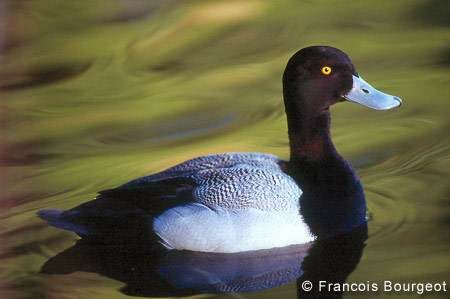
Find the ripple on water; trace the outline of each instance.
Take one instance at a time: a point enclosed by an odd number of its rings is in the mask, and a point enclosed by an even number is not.
[[[85,63],[83,64],[78,64],[74,65],[70,64],[47,66],[26,70],[22,70],[21,72],[4,72],[0,73],[0,91],[9,91],[18,90],[52,84],[58,82],[66,80],[82,74],[90,68],[91,63]]]
[[[440,220],[450,218],[450,211],[445,203],[448,199],[448,187],[441,177],[449,177],[449,172],[445,165],[449,166],[449,158],[450,149],[447,145],[445,131],[438,130],[414,142],[412,145],[406,144],[399,145],[398,154],[376,165],[371,166],[362,170],[370,213],[373,217],[370,226],[370,236],[369,240],[372,245],[380,248],[394,246],[388,244],[395,244],[404,243],[409,245],[404,249],[412,254],[408,257],[412,263],[415,257],[413,253],[420,252],[430,254],[441,252],[442,248],[448,245],[444,236],[437,234],[430,234],[430,231],[440,231]],[[385,258],[396,253],[385,253]],[[415,240],[414,244],[410,240]]]

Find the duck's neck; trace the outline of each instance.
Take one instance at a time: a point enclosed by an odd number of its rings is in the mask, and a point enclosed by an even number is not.
[[[287,106],[288,127],[291,156],[289,164],[289,171],[299,185],[303,192],[300,205],[302,209],[301,213],[312,229],[314,233],[324,236],[346,231],[365,222],[366,205],[363,190],[359,180],[351,166],[337,153],[330,136],[330,113],[328,109],[317,112],[306,109],[302,110]]]
[[[338,156],[330,136],[330,113],[328,109],[320,112],[314,112],[308,115],[307,110],[303,112],[299,111],[294,115],[288,115],[288,130],[290,146],[290,159],[293,163],[308,161],[319,161],[329,156]]]

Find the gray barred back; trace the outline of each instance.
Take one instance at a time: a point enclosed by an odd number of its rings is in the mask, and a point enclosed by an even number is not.
[[[254,208],[264,211],[299,211],[299,201],[302,191],[291,177],[282,171],[279,165],[280,159],[274,155],[258,153],[225,153],[205,156],[186,161],[159,173],[134,180],[122,186],[127,188],[174,178],[188,178],[194,180],[196,185],[193,191],[195,200],[211,208],[220,207],[228,209],[241,209]]]

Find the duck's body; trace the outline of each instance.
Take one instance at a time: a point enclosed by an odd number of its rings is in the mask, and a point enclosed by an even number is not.
[[[390,109],[400,104],[400,99],[379,93],[357,75],[351,62],[343,52],[331,47],[309,47],[299,51],[290,60],[283,75],[284,93],[291,151],[291,160],[287,162],[269,154],[251,153],[228,153],[205,156],[187,161],[162,172],[134,180],[115,189],[103,191],[96,199],[67,211],[45,210],[39,212],[40,216],[56,227],[73,231],[85,238],[119,240],[123,237],[154,236],[167,248],[212,252],[235,252],[270,248],[311,242],[314,238],[351,230],[365,221],[366,206],[362,186],[352,168],[335,150],[329,133],[330,117],[329,106],[341,100],[341,96],[376,109]],[[377,98],[370,97],[371,91]]]
[[[314,236],[300,215],[299,197],[303,193],[292,177],[285,173],[282,168],[285,163],[273,155],[258,153],[223,153],[195,158],[158,173],[131,181],[115,189],[103,191],[97,200],[65,212],[43,211],[39,214],[44,218],[53,217],[52,225],[71,230],[83,236],[104,236],[105,228],[100,224],[108,221],[102,218],[116,217],[125,219],[131,214],[139,214],[148,221],[149,229],[157,235],[164,246],[171,249],[183,249],[195,251],[220,252],[236,252],[286,246],[292,244],[306,243],[313,240]],[[117,203],[123,200],[131,205],[122,206]],[[141,203],[148,200],[152,202]]]

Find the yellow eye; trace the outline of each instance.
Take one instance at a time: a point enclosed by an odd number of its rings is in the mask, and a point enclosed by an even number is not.
[[[321,70],[322,74],[326,75],[330,75],[332,71],[331,67],[327,66],[323,66]]]

